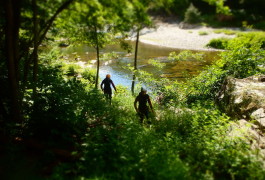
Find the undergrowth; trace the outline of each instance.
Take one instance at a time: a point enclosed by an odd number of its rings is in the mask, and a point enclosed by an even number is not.
[[[125,87],[118,86],[111,105],[105,100],[102,92],[94,88],[94,73],[75,66],[63,63],[59,60],[53,62],[46,60],[48,56],[41,57],[42,62],[40,70],[40,83],[38,87],[38,96],[34,98],[28,89],[23,103],[27,104],[24,138],[33,138],[44,144],[47,149],[38,163],[39,167],[46,167],[53,162],[57,162],[48,178],[44,176],[43,179],[151,179],[264,179],[265,172],[260,156],[253,151],[243,137],[236,137],[228,136],[231,118],[220,112],[213,102],[213,98],[225,77],[231,75],[238,77],[244,77],[261,72],[260,66],[264,61],[264,53],[257,45],[247,49],[234,43],[233,49],[230,45],[230,52],[223,52],[222,58],[195,78],[183,83],[171,83],[167,81],[145,81],[153,84],[153,88],[160,91],[150,93],[156,111],[150,118],[151,124],[146,123],[140,124],[139,119],[133,107],[134,97]],[[67,160],[57,160],[55,148],[71,152]],[[176,54],[170,58],[179,60]],[[160,67],[158,63],[151,61],[154,65]],[[138,72],[138,76],[146,74]],[[246,63],[250,58],[252,63]],[[69,68],[75,73],[69,73]],[[185,52],[185,57],[190,53]]]

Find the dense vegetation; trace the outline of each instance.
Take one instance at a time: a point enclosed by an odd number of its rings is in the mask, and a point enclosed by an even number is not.
[[[250,32],[235,32],[236,36],[236,38],[232,39],[224,38],[214,39],[210,41],[207,45],[209,47],[210,47],[218,49],[229,49],[230,44],[234,44],[234,43],[239,41],[245,44],[249,47],[252,45],[250,44],[258,44],[263,50],[265,47],[265,33],[261,31],[254,31]]]
[[[1,2],[1,25],[0,66],[0,141],[0,179],[7,179],[264,179],[265,170],[263,160],[258,150],[252,149],[244,136],[229,136],[232,119],[219,110],[214,103],[214,98],[226,76],[241,78],[265,72],[264,34],[249,33],[241,34],[236,38],[220,44],[228,51],[221,52],[221,58],[198,75],[182,83],[152,78],[151,74],[130,67],[140,82],[150,86],[156,113],[151,118],[151,123],[140,124],[132,105],[135,97],[126,87],[119,87],[111,106],[106,102],[102,93],[97,89],[98,77],[98,70],[80,67],[72,62],[65,61],[56,46],[63,42],[57,40],[63,37],[65,41],[73,43],[86,43],[95,48],[99,56],[99,49],[110,43],[121,43],[126,49],[130,50],[124,39],[129,31],[139,32],[144,26],[151,26],[149,12],[173,12],[183,17],[191,2],[203,13],[216,18],[211,11],[213,5],[217,7],[218,12],[232,13],[241,21],[246,16],[236,15],[238,4],[226,1],[230,8],[224,6],[223,1],[176,1],[119,1],[81,1],[68,0],[62,1],[14,1]],[[183,60],[199,60],[202,55],[185,51],[179,54],[172,52],[167,59],[177,62]],[[249,1],[242,1],[241,7],[245,14],[255,13],[250,22],[262,22],[259,18],[264,16],[264,11],[250,11],[247,7]],[[151,60],[150,63],[156,68],[162,68],[164,64]],[[258,0],[253,3],[261,4],[264,2]],[[195,15],[201,14],[195,9]]]

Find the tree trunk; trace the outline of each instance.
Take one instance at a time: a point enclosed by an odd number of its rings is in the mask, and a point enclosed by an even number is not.
[[[99,54],[99,45],[97,31],[97,27],[95,26],[96,40],[96,44],[97,58],[97,70],[96,77],[95,88],[97,89],[98,88],[99,74],[99,67],[100,63]]]
[[[34,23],[33,27],[34,41],[33,60],[33,85],[34,83],[33,88],[33,96],[35,99],[36,95],[37,78],[38,68],[38,26],[37,11],[37,7],[36,0],[32,0],[33,10],[33,25]]]
[[[7,0],[9,1],[5,1],[6,13],[6,54],[8,70],[8,74],[9,88],[11,104],[10,105],[11,109],[10,110],[11,119],[16,122],[20,122],[21,120],[21,115],[19,99],[19,86],[18,57],[19,59],[18,48],[19,29],[20,23],[20,1],[18,0]]]
[[[137,60],[138,50],[139,38],[139,34],[140,30],[138,27],[137,32],[136,43],[135,47],[135,51],[134,64],[134,69],[136,72],[137,68]],[[133,95],[134,94],[135,80],[136,78],[135,73],[134,71],[132,83],[131,89]]]
[[[1,115],[3,119],[3,123],[8,117],[8,115],[4,105],[1,96],[0,99],[0,125],[1,123]]]

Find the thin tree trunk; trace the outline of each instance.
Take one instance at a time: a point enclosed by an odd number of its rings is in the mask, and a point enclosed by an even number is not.
[[[36,93],[37,80],[38,66],[38,26],[37,11],[37,7],[36,0],[32,0],[33,8],[33,24],[34,22],[33,28],[34,38],[34,42],[33,59],[33,84],[34,82],[33,89],[33,96],[35,99]]]
[[[1,121],[1,117],[2,115],[4,122],[8,117],[8,115],[4,105],[1,96],[0,98],[0,123]]]
[[[6,49],[7,57],[8,75],[9,87],[11,103],[10,105],[11,107],[10,114],[11,119],[16,122],[20,122],[21,120],[21,114],[19,102],[19,97],[18,66],[18,51],[19,25],[20,5],[20,1],[8,0],[9,1],[5,1],[6,11]]]
[[[139,38],[139,34],[140,30],[138,27],[137,32],[136,43],[135,47],[135,51],[134,64],[134,69],[136,72],[137,68],[137,60],[138,50]],[[136,78],[135,73],[134,71],[132,83],[131,89],[133,95],[134,94],[135,80]]]
[[[14,53],[15,63],[17,83],[18,83],[20,79],[19,72],[19,31],[20,25],[21,9],[21,0],[13,0],[14,15],[14,19],[13,24],[14,22],[14,31],[13,33],[15,37],[14,38]]]
[[[96,44],[97,58],[97,72],[96,77],[95,88],[97,89],[98,88],[99,74],[99,67],[100,63],[99,54],[99,45],[97,31],[97,27],[95,26],[96,40]]]

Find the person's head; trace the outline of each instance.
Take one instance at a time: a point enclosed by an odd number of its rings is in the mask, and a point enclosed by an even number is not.
[[[141,89],[141,93],[144,94],[148,93],[147,92],[147,90],[146,89],[142,87]]]
[[[108,75],[107,73],[106,78],[110,79],[111,75],[109,73]]]

